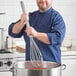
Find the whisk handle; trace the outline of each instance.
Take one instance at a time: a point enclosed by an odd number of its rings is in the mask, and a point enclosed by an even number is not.
[[[23,1],[20,1],[21,6],[23,14],[24,12],[25,14],[25,7]]]
[[[25,6],[23,1],[20,1],[21,8],[23,13],[27,12],[25,10]],[[30,26],[28,20],[26,23],[27,28],[28,27]]]

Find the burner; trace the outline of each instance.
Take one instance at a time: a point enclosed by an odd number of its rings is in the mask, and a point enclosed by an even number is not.
[[[6,51],[6,49],[0,49],[0,53],[12,53],[10,51]]]

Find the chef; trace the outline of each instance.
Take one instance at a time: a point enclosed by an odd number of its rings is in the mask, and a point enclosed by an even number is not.
[[[65,23],[60,13],[54,9],[53,10],[52,4],[53,0],[36,0],[37,5],[39,9],[33,12],[28,14],[29,13],[22,13],[21,17],[19,18],[21,19],[16,22],[12,22],[9,26],[8,31],[9,35],[15,38],[19,38],[23,36],[24,38],[25,43],[26,41],[26,56],[25,58],[28,62],[30,59],[30,46],[29,35],[33,35],[32,36],[34,39],[37,45],[38,46],[43,57],[43,60],[46,61],[50,61],[54,62],[61,63],[61,50],[60,48],[65,35]],[[29,20],[30,27],[26,27],[26,21]]]

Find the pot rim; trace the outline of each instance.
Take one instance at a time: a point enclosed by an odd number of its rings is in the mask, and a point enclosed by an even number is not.
[[[15,66],[15,68],[21,69],[21,68],[25,69],[23,68],[27,69],[31,69],[40,70],[40,68],[43,69],[47,70],[46,69],[59,68],[61,67],[61,64],[55,62],[47,61],[21,61],[17,62],[14,66]]]

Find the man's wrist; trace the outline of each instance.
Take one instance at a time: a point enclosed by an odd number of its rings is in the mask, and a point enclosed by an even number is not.
[[[34,36],[32,37],[37,38],[38,38],[39,32],[36,32]]]

